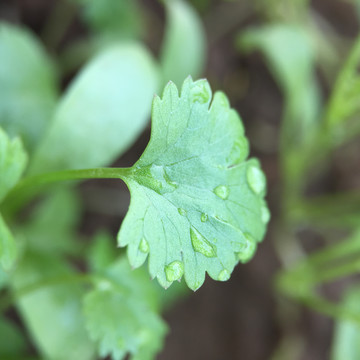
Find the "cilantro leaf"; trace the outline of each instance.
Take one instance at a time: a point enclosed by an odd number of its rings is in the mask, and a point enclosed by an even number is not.
[[[152,359],[158,350],[162,348],[162,343],[166,330],[166,326],[156,312],[156,293],[154,288],[143,271],[133,272],[124,258],[109,266],[105,272],[105,277],[110,279],[101,281],[96,288],[88,293],[84,299],[84,312],[89,333],[92,339],[99,342],[99,352],[101,357],[111,354],[113,359],[117,360],[125,357],[127,353],[131,354],[131,360],[143,360]]]
[[[164,3],[167,18],[163,43],[161,51],[161,56],[160,61],[164,84],[170,80],[174,82],[177,86],[181,86],[184,78],[189,75],[196,77],[200,75],[204,68],[206,48],[206,38],[204,29],[200,18],[189,2],[180,0],[166,0]]]
[[[27,161],[27,156],[23,148],[23,146],[19,138],[11,140],[4,131],[0,127],[0,201],[4,198],[8,191],[14,186],[15,186],[25,168]]]
[[[20,135],[28,151],[34,151],[43,135],[54,110],[57,99],[57,84],[55,67],[39,41],[28,29],[12,25],[1,21],[0,26],[0,120],[0,124],[9,135]]]
[[[15,261],[17,254],[17,249],[15,241],[13,236],[0,214],[0,264],[3,269],[7,271],[11,269]]]
[[[211,104],[212,94],[207,80],[192,81],[190,77],[184,81],[180,97],[175,84],[169,83],[165,88],[162,99],[155,96],[152,111],[152,131],[151,138],[146,150],[124,179],[131,191],[131,201],[129,211],[124,220],[118,236],[119,246],[127,246],[129,261],[133,267],[139,267],[149,257],[149,270],[152,277],[156,277],[161,285],[166,288],[184,275],[187,285],[194,290],[200,287],[204,281],[206,271],[213,279],[224,281],[228,279],[238,261],[247,262],[255,252],[257,242],[262,241],[269,218],[269,212],[264,200],[266,180],[257,160],[253,159],[246,161],[248,154],[248,142],[245,136],[242,123],[236,111],[230,108],[227,97],[221,92],[216,92]]]
[[[4,131],[0,127],[0,202],[8,192],[19,180],[27,162],[27,156],[23,148],[23,146],[19,138],[11,140]],[[12,234],[0,214],[0,265],[6,270],[10,270],[14,263],[17,253],[16,244]]]

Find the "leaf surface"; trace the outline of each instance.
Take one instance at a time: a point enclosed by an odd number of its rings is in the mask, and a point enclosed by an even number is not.
[[[153,359],[156,353],[162,348],[163,338],[166,332],[166,326],[156,312],[156,293],[146,274],[142,270],[132,271],[126,259],[121,259],[106,269],[105,275],[109,280],[105,280],[99,283],[97,287],[86,295],[84,299],[84,311],[87,327],[93,340],[99,342],[99,350],[100,356],[105,357],[109,355],[115,360],[123,359],[129,352],[132,360],[148,360]]]
[[[50,360],[66,359],[70,360],[91,359],[95,351],[94,346],[88,337],[81,311],[81,297],[83,293],[83,288],[79,283],[65,281],[76,273],[65,263],[64,259],[53,254],[28,251],[11,278],[11,284],[16,292],[33,285],[33,290],[20,297],[17,301],[17,307],[28,330],[33,340],[43,357]],[[57,280],[51,286],[53,279]],[[36,284],[40,284],[37,288]]]
[[[51,119],[57,98],[57,83],[53,65],[38,41],[28,30],[0,22],[0,124],[11,136],[20,135],[27,149],[32,150],[36,147],[44,132],[50,119]]]
[[[10,140],[6,133],[0,128],[0,202],[8,192],[19,180],[25,168],[27,161],[27,156],[24,150],[21,142],[19,138],[17,138]],[[0,263],[3,269],[7,271],[10,270],[14,263],[17,253],[16,243],[8,227],[0,214]]]
[[[89,168],[107,165],[112,162],[129,147],[144,128],[147,123],[151,102],[157,87],[158,76],[157,69],[149,53],[141,45],[133,44],[117,44],[103,50],[84,68],[71,85],[57,108],[54,120],[48,134],[41,145],[33,160],[30,171],[34,173],[38,172],[74,168]]]
[[[332,360],[340,360],[344,359],[351,360],[355,360],[360,358],[360,324],[356,322],[352,322],[348,320],[338,320],[335,326],[335,331],[333,344],[332,351]],[[360,288],[352,288],[346,295],[342,302],[342,306],[347,309],[355,312],[360,314]]]
[[[27,163],[27,156],[24,150],[21,142],[19,138],[11,140],[4,131],[0,128],[0,202],[12,187],[16,185],[20,178],[24,170]]]
[[[165,84],[170,80],[180,87],[186,77],[190,75],[197,78],[203,70],[205,62],[206,41],[204,28],[199,17],[196,12],[188,2],[180,0],[166,0],[165,5],[167,17],[167,21],[163,46],[160,60],[163,74],[163,80]]]
[[[152,111],[152,131],[150,141],[145,151],[125,179],[131,193],[130,207],[119,233],[118,240],[120,246],[128,246],[128,256],[132,266],[137,267],[144,263],[149,254],[149,270],[152,277],[156,277],[162,286],[166,288],[175,280],[180,280],[184,274],[187,285],[194,290],[200,287],[204,281],[206,271],[214,279],[223,281],[228,279],[238,261],[247,262],[255,252],[257,242],[262,240],[270,215],[263,198],[266,190],[266,180],[257,160],[253,159],[247,161],[248,145],[241,120],[236,112],[230,108],[227,98],[223,93],[217,92],[213,99],[210,87],[206,79],[193,82],[190,77],[184,82],[180,96],[175,85],[170,82],[165,88],[162,99],[158,97],[154,99]]]

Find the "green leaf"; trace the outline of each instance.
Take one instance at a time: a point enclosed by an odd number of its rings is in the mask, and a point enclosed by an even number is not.
[[[175,280],[180,280],[184,274],[186,283],[193,291],[201,286],[205,278],[205,270],[214,279],[222,281],[227,280],[237,262],[247,262],[254,253],[257,242],[262,240],[270,216],[264,200],[266,181],[256,159],[246,161],[248,154],[248,144],[241,121],[236,111],[230,108],[227,97],[221,92],[215,93],[213,101],[210,86],[206,80],[193,81],[189,77],[183,84],[180,97],[175,85],[171,82],[166,86],[162,98],[156,97],[153,102],[151,139],[144,153],[125,179],[131,193],[130,207],[119,233],[118,239],[120,247],[128,245],[128,256],[132,266],[137,267],[143,264],[149,253],[149,270],[152,277],[156,277],[162,286],[166,288]]]
[[[161,56],[161,64],[163,75],[163,80],[165,84],[170,80],[180,87],[186,77],[190,75],[197,78],[202,72],[204,68],[205,62],[206,42],[204,29],[200,19],[195,11],[188,2],[180,0],[164,0],[165,4],[167,16],[167,21],[163,46]]]
[[[147,123],[149,109],[157,84],[157,70],[149,53],[141,45],[131,44],[118,44],[104,50],[89,63],[76,78],[65,95],[57,108],[54,120],[48,134],[35,156],[31,169],[32,173],[37,172],[73,168],[89,168],[107,165],[112,162],[121,154],[130,147]]]
[[[89,249],[88,256],[89,268],[94,272],[101,272],[105,269],[114,261],[117,254],[114,252],[113,237],[105,232],[100,232],[96,234],[91,245]]]
[[[36,204],[32,210],[28,220],[18,231],[23,237],[27,239],[27,245],[40,252],[52,253],[61,254],[59,253],[74,254],[80,251],[80,245],[75,231],[80,221],[81,210],[80,205],[80,201],[76,192],[70,188],[63,187],[52,191],[42,202]],[[51,241],[48,240],[51,235]]]
[[[0,202],[8,192],[19,180],[27,162],[27,156],[24,150],[21,142],[19,138],[17,138],[10,140],[6,133],[0,128]],[[11,269],[15,261],[17,253],[16,243],[0,213],[0,266],[7,271]]]
[[[24,28],[19,28],[3,22],[0,22],[0,102],[0,125],[12,136],[17,135],[21,136],[26,146],[29,150],[33,150],[37,145],[42,136],[53,113],[57,96],[56,82],[53,65],[39,42],[29,31]]]
[[[0,341],[0,355],[2,359],[23,359],[23,356],[26,350],[27,346],[25,339],[16,325],[12,322],[3,317],[0,317],[0,339],[6,339],[6,341]]]
[[[107,279],[99,282],[97,287],[86,295],[84,299],[84,311],[88,329],[92,339],[99,342],[99,354],[103,357],[110,355],[115,360],[123,359],[129,352],[132,360],[141,360],[154,359],[155,354],[162,348],[163,338],[166,332],[166,326],[156,312],[156,293],[146,274],[142,270],[132,271],[124,258],[109,267],[106,273]]]
[[[339,74],[337,79],[327,107],[325,120],[331,135],[336,145],[341,144],[346,138],[354,136],[360,132],[360,129],[358,125],[358,117],[360,110],[359,101],[358,101],[360,93],[360,76],[358,70],[360,59],[360,37],[358,37],[348,57]],[[354,125],[351,127],[350,121]],[[348,130],[345,126],[349,127]]]
[[[0,128],[0,202],[12,187],[16,185],[20,178],[24,170],[27,163],[27,156],[24,150],[21,142],[19,138],[17,138],[10,140],[6,133]]]
[[[8,228],[0,213],[0,266],[6,271],[10,271],[13,266],[17,256],[17,248],[14,237]]]
[[[104,0],[100,1],[94,0],[77,0],[78,2],[83,4],[83,17],[87,23],[95,33],[105,37],[114,39],[134,37],[139,35],[142,29],[143,19],[142,19],[138,3],[134,0]]]
[[[345,359],[350,360],[356,360],[360,358],[360,324],[349,320],[338,320],[335,326],[335,331],[332,350],[332,360],[341,360]],[[345,308],[356,312],[360,314],[360,287],[350,289],[343,300],[342,305]]]
[[[69,281],[76,273],[59,257],[53,255],[28,252],[17,268],[11,280],[11,284],[16,292],[21,295],[17,301],[17,307],[28,330],[36,346],[44,358],[51,360],[66,359],[70,360],[89,359],[93,358],[94,347],[88,338],[81,310],[81,298],[84,290],[78,283]]]

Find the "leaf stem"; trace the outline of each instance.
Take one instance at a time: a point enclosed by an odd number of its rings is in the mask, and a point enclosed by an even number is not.
[[[132,168],[97,168],[93,169],[81,169],[67,170],[43,173],[27,177],[20,181],[10,192],[5,199],[2,205],[2,209],[7,217],[12,216],[25,204],[30,201],[33,197],[46,190],[51,185],[59,182],[80,180],[97,179],[122,179],[123,181],[131,175]]]

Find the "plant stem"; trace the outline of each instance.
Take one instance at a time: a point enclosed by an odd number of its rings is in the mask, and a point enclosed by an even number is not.
[[[47,189],[48,186],[58,182],[79,180],[96,179],[122,179],[123,181],[131,175],[132,168],[98,168],[92,169],[69,170],[50,172],[27,177],[18,183],[11,191],[5,199],[2,205],[2,209],[7,216],[11,217],[25,204],[30,201],[33,197]]]

